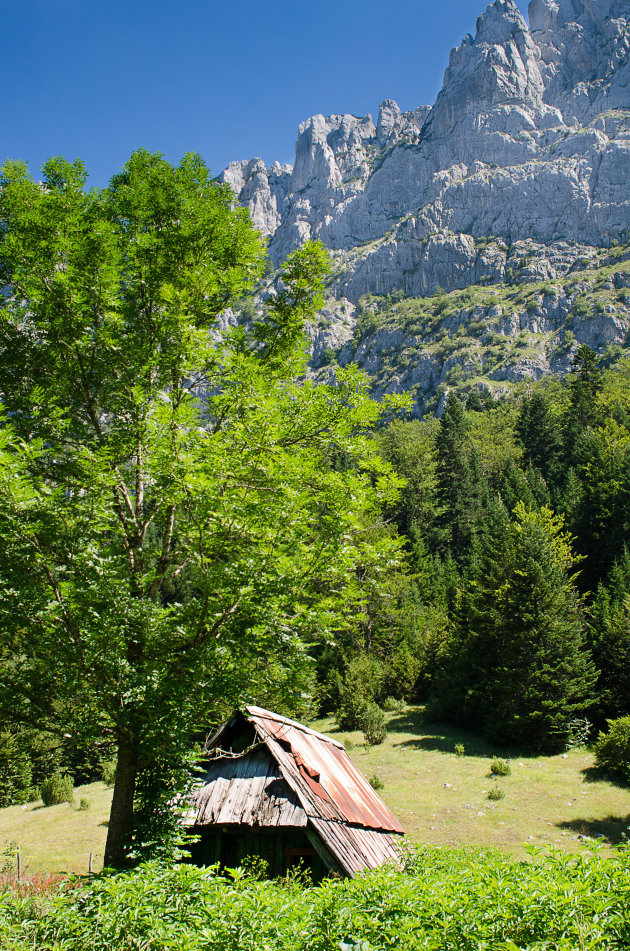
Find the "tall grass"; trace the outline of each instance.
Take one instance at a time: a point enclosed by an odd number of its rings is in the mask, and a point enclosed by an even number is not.
[[[352,881],[330,879],[315,888],[295,880],[280,882],[256,881],[241,869],[223,877],[214,869],[199,869],[189,866],[166,867],[151,863],[125,874],[99,876],[37,899],[20,896],[8,890],[0,893],[0,947],[46,951],[206,951],[338,951],[343,943],[369,951],[535,951],[615,951],[630,948],[630,849],[624,848],[611,858],[593,849],[573,857],[559,852],[532,854],[529,861],[516,862],[495,851],[415,848],[407,854],[404,869],[389,867],[365,874]]]

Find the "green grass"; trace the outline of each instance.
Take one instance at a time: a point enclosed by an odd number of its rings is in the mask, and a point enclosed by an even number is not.
[[[609,849],[630,837],[630,789],[619,786],[595,774],[593,753],[583,748],[552,757],[529,757],[485,743],[480,738],[448,725],[426,723],[422,708],[410,707],[399,713],[386,713],[389,734],[383,744],[369,748],[364,745],[362,733],[340,732],[332,719],[317,720],[312,726],[348,745],[351,758],[366,777],[377,777],[385,784],[379,794],[400,820],[414,843],[445,846],[492,846],[521,858],[527,846],[554,846],[568,852],[578,852],[588,839],[595,839]],[[99,783],[75,789],[75,803],[82,797],[90,801],[90,808],[83,812],[67,804],[46,808],[37,803],[0,810],[0,851],[11,842],[19,844],[26,872],[87,872],[90,851],[94,853],[94,870],[101,869],[112,790]],[[495,779],[489,773],[494,755],[510,759],[511,775]],[[491,802],[487,793],[496,785],[505,791],[505,799]],[[464,745],[465,755],[456,756],[455,745]]]
[[[554,846],[573,853],[581,848],[586,836],[610,847],[625,841],[624,835],[630,836],[630,791],[596,775],[593,754],[584,748],[549,757],[522,756],[518,750],[503,750],[450,725],[426,723],[421,708],[408,708],[404,713],[387,714],[389,734],[382,746],[364,747],[362,733],[341,733],[331,719],[317,721],[313,727],[351,746],[350,756],[365,776],[377,775],[385,784],[379,794],[399,819],[414,842],[450,846],[472,845],[497,847],[522,858],[528,845]],[[490,764],[495,754],[510,759],[512,775],[496,780],[506,794],[502,801],[489,802],[487,796],[495,781],[490,775]],[[457,757],[454,746],[462,742],[466,755]]]
[[[25,874],[44,873],[87,873],[89,864],[89,853],[93,852],[93,870],[100,870],[102,865],[112,792],[111,788],[100,782],[75,788],[74,795],[75,803],[44,807],[40,801],[23,806],[14,806],[0,810],[0,871],[5,864],[7,871],[14,869],[15,859],[1,854],[12,842],[19,846],[22,858],[22,868]],[[81,798],[87,799],[90,805],[88,809],[81,811],[77,808]]]

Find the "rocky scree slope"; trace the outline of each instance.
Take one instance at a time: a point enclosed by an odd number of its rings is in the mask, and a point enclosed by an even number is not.
[[[418,413],[426,410],[437,387],[454,377],[511,382],[567,368],[573,348],[584,341],[600,349],[625,345],[630,319],[621,264],[609,290],[620,293],[606,303],[590,296],[599,278],[612,264],[604,250],[630,241],[630,0],[531,0],[528,25],[512,0],[496,0],[477,21],[476,32],[453,51],[436,104],[403,113],[392,99],[381,103],[376,127],[370,116],[313,116],[299,127],[294,166],[266,165],[260,159],[230,164],[223,174],[268,240],[272,262],[278,266],[287,254],[310,237],[320,239],[332,252],[334,263],[329,306],[312,332],[312,367],[358,359],[374,375],[376,391],[416,388]],[[459,360],[460,372],[434,358],[437,337],[462,335],[467,323],[483,322],[520,352],[509,366],[489,369],[483,355]],[[474,308],[444,305],[451,318],[409,335],[404,328],[359,335],[371,322],[356,317],[370,312],[390,328],[402,298],[442,297],[474,285]],[[521,294],[527,299],[526,318],[505,315],[505,302]],[[409,372],[386,376],[387,361],[394,352],[409,360]],[[388,303],[365,302],[365,295],[397,299],[390,318],[384,318]],[[427,314],[433,306],[418,300],[410,309]],[[582,289],[573,278],[583,272],[591,273]],[[554,290],[535,292],[535,283],[552,283]],[[534,290],[507,291],[519,284]]]

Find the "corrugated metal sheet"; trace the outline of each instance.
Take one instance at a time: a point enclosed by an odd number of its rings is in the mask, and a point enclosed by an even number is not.
[[[389,833],[350,826],[337,822],[328,822],[311,817],[310,823],[338,860],[347,873],[352,876],[368,868],[377,868],[389,862],[400,864],[400,858],[395,838]]]
[[[296,795],[285,780],[269,752],[263,747],[241,756],[221,757],[211,761],[203,780],[204,785],[193,793],[191,809],[186,822],[198,826],[233,824],[266,827],[306,827],[308,819]]]
[[[402,834],[404,829],[352,762],[341,744],[293,721],[257,707],[247,706],[246,710],[260,737],[264,739],[287,780],[293,779],[292,785],[309,816],[357,825],[371,829]]]

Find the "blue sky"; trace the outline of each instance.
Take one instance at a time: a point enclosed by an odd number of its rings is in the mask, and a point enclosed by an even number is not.
[[[313,2],[242,0],[236,4],[203,0],[1,0],[3,49],[0,66],[3,95],[3,116],[0,157],[27,160],[34,175],[48,155],[81,156],[89,170],[91,184],[104,185],[138,146],[160,151],[175,162],[187,151],[200,151],[216,174],[231,160],[261,155],[266,162],[292,162],[297,125],[313,113],[376,113],[381,99],[394,97],[405,110],[433,101],[440,88],[450,49],[474,30],[476,17],[485,7],[485,0],[386,0],[317,0]]]

